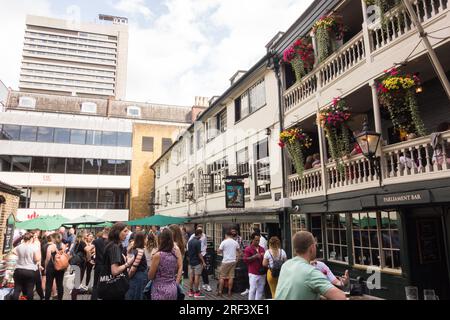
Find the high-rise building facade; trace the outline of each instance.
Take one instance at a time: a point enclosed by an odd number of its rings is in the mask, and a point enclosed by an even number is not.
[[[111,97],[118,99],[124,99],[126,90],[128,34],[127,19],[102,15],[98,15],[103,24],[73,22],[73,21],[28,15],[26,21],[19,88],[22,92],[51,93],[64,95]]]

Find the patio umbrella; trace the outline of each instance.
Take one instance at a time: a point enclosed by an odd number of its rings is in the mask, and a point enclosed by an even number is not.
[[[30,230],[34,230],[36,229],[46,231],[52,230],[56,230],[68,221],[68,219],[60,215],[55,215],[53,216],[41,216],[37,218],[30,220],[25,221],[16,223],[16,228],[21,229]]]
[[[64,224],[68,226],[75,225],[95,225],[100,224],[106,222],[105,220],[94,216],[87,215],[83,215],[79,217],[68,221]]]
[[[140,225],[145,226],[149,226],[153,225],[158,226],[166,226],[172,224],[181,224],[185,223],[189,221],[189,219],[169,216],[161,215],[156,215],[148,217],[127,222],[126,223],[127,225],[132,226],[136,226]]]
[[[78,229],[95,228],[99,228],[112,227],[113,225],[113,223],[109,222],[103,222],[105,223],[95,224],[89,224],[77,225]]]

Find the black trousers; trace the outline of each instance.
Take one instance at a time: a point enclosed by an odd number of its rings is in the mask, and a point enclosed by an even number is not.
[[[35,279],[35,283],[36,291],[40,298],[43,299],[44,299],[44,292],[42,286],[41,270],[40,272],[39,268],[36,272]]]
[[[95,266],[89,262],[87,262],[86,265],[86,286],[89,286],[90,281],[93,267]]]
[[[63,283],[65,270],[61,270],[59,271],[55,270],[53,266],[49,264],[46,271],[46,281],[45,296],[45,300],[50,300],[53,283],[54,280],[56,283],[58,300],[62,300],[63,298],[64,290]]]
[[[98,300],[98,284],[100,277],[100,275],[104,267],[105,266],[95,264],[94,275],[94,281],[92,291],[91,300]]]
[[[187,256],[187,253],[184,257],[183,262],[183,277],[184,279],[188,279],[189,278],[188,271],[189,269],[188,268],[189,264]]]
[[[33,300],[34,292],[34,288],[36,280],[36,272],[32,270],[20,269],[15,269],[13,276],[15,286],[12,300],[18,300],[22,292],[26,296],[27,300]]]

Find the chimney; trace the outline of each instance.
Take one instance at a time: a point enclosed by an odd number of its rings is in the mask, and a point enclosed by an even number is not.
[[[231,86],[240,78],[248,71],[240,70],[238,70],[230,79]]]

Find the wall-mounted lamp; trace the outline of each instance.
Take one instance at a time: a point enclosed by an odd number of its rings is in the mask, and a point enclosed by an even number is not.
[[[172,204],[171,199],[171,195],[168,191],[165,195],[166,203],[168,203]]]
[[[270,136],[271,134],[271,129],[270,128],[266,128],[266,136]]]

